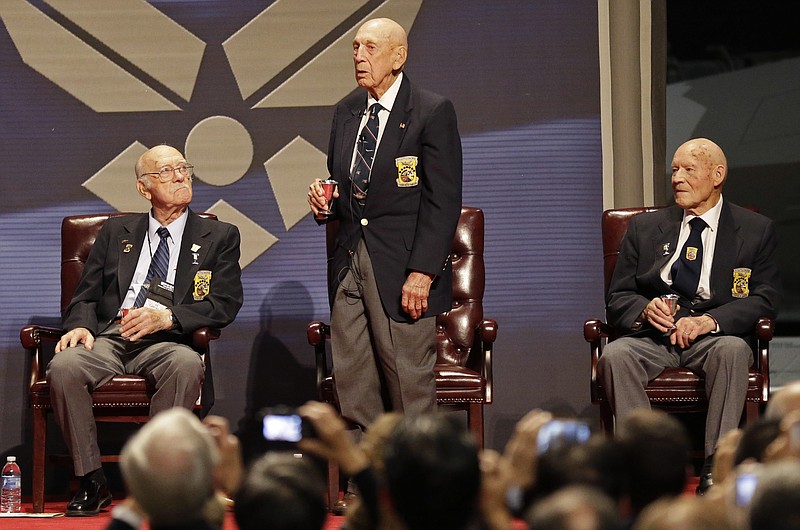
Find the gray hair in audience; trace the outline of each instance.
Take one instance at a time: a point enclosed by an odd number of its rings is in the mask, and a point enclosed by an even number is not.
[[[537,530],[618,530],[622,528],[616,508],[611,498],[593,487],[579,486],[567,486],[535,503],[524,517],[529,528]]]
[[[800,380],[796,380],[785,385],[773,394],[767,404],[765,412],[765,417],[773,419],[778,419],[782,418],[788,413],[794,410],[800,410]]]
[[[749,515],[750,527],[755,530],[800,530],[800,462],[790,459],[783,459],[772,463],[765,464],[760,471],[757,485],[751,502]]]
[[[201,421],[187,409],[178,407],[158,413],[128,441],[121,454],[121,470],[130,494],[144,511],[152,523],[163,525],[182,523],[202,516],[203,505],[213,496],[213,473],[219,458],[218,450],[214,441]]]

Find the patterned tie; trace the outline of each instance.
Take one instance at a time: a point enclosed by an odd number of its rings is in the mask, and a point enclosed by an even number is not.
[[[379,127],[379,123],[378,112],[383,108],[379,103],[375,103],[371,106],[368,119],[360,134],[358,141],[358,146],[355,166],[352,179],[354,190],[354,196],[362,205],[367,195],[374,155],[376,150]]]
[[[169,250],[168,243],[169,233],[168,229],[162,226],[157,229],[157,233],[160,238],[159,244],[152,258],[146,277],[145,281],[138,294],[134,304],[134,308],[142,307],[146,298],[151,280],[155,277],[166,280],[169,263]]]
[[[672,281],[672,289],[690,301],[694,300],[697,290],[701,272],[703,252],[702,232],[708,226],[701,218],[696,217],[690,221],[691,232],[681,252],[679,259],[675,261],[671,269]]]

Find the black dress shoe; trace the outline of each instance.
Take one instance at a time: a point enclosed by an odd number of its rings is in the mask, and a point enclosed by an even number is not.
[[[713,486],[714,482],[711,473],[706,473],[700,477],[700,480],[696,489],[696,495],[702,496]]]
[[[81,485],[78,491],[67,506],[66,512],[66,516],[93,516],[98,515],[101,509],[110,505],[112,501],[112,497],[109,491],[106,483],[93,480],[81,480]]]

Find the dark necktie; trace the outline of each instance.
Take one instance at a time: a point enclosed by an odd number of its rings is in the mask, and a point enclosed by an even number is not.
[[[146,298],[151,280],[155,277],[166,280],[169,263],[169,250],[168,243],[169,233],[168,229],[162,226],[157,229],[160,240],[158,247],[152,257],[145,281],[138,294],[134,304],[134,308],[142,307]]]
[[[672,281],[672,289],[690,301],[694,300],[697,290],[701,272],[703,255],[702,234],[707,225],[701,218],[696,217],[689,222],[691,229],[689,236],[681,251],[679,259],[675,261],[671,269]]]
[[[354,197],[363,204],[367,194],[373,161],[376,149],[379,126],[378,112],[383,108],[379,103],[374,103],[370,108],[369,117],[359,136],[355,165],[352,179],[354,190]]]

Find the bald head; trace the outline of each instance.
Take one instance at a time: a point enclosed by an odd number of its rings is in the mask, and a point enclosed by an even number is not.
[[[719,145],[707,138],[696,138],[686,142],[679,147],[678,151],[683,151],[696,159],[700,163],[710,168],[721,165],[727,175],[727,160],[722,150]]]
[[[406,61],[408,44],[405,30],[395,21],[385,18],[380,18],[367,21],[359,28],[353,43],[354,62],[357,85],[367,90],[374,99],[378,100],[392,85],[402,71]]]
[[[156,164],[159,159],[171,157],[176,157],[183,158],[182,154],[176,148],[166,145],[158,145],[149,149],[142,154],[137,161],[135,167],[135,174],[137,178],[141,177],[144,172],[157,171]]]
[[[711,140],[704,138],[696,138],[688,141],[681,145],[676,151],[672,161],[672,185],[675,202],[690,213],[699,216],[715,206],[720,199],[723,185],[727,176],[727,161],[721,148]]]

